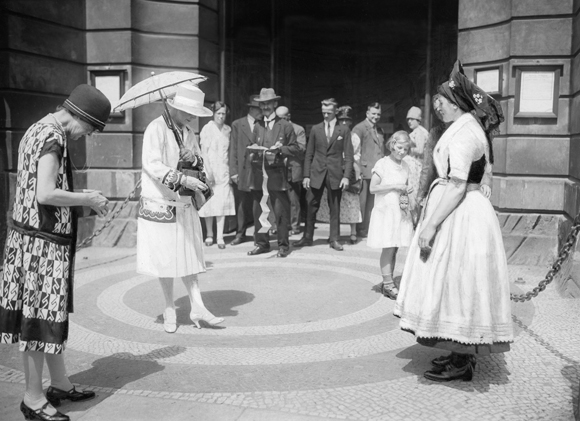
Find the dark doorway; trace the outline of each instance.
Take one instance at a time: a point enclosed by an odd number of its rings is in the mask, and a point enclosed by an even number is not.
[[[261,87],[273,87],[282,98],[281,103],[291,109],[293,121],[307,127],[320,122],[320,100],[334,96],[341,105],[351,105],[355,112],[355,123],[365,118],[366,104],[376,101],[382,103],[383,113],[381,124],[387,134],[399,129],[407,129],[405,121],[407,109],[413,105],[423,106],[427,85],[431,94],[438,84],[445,80],[457,55],[457,38],[458,0],[432,0],[430,43],[431,62],[427,73],[428,20],[429,0],[374,0],[346,1],[304,0],[287,2],[256,0],[245,0],[241,2],[227,2],[227,68],[226,101],[232,105],[234,119],[246,114],[245,104],[250,94],[259,92]],[[429,72],[430,84],[425,83]]]

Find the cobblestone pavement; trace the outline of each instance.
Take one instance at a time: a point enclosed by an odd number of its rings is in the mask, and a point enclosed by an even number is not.
[[[379,251],[367,248],[364,241],[356,245],[346,245],[343,252],[334,251],[326,245],[327,225],[319,224],[315,246],[294,250],[287,259],[276,259],[275,252],[253,257],[246,256],[252,242],[220,250],[215,246],[205,248],[208,272],[199,276],[204,299],[211,312],[226,319],[220,327],[195,329],[188,317],[190,308],[183,284],[175,282],[178,329],[174,335],[164,333],[161,316],[163,301],[157,279],[135,273],[135,249],[88,248],[79,253],[77,259],[75,312],[71,317],[70,336],[66,356],[71,381],[98,393],[97,399],[84,403],[63,405],[62,410],[74,420],[158,420],[304,420],[327,419],[369,420],[574,420],[580,370],[580,307],[577,300],[560,298],[552,286],[531,302],[512,304],[515,339],[510,353],[479,358],[473,382],[431,383],[422,377],[437,351],[417,345],[411,335],[398,329],[398,319],[392,315],[393,302],[372,290],[380,280],[378,268]],[[17,346],[0,345],[0,420],[23,419],[17,408],[23,392],[23,376]],[[544,275],[547,268],[530,266],[509,266],[513,292],[531,289]],[[405,258],[402,252],[397,263],[399,271]]]

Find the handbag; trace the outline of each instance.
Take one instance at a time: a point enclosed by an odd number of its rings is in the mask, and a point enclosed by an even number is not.
[[[362,191],[362,179],[359,179],[355,181],[348,184],[350,185],[346,188],[346,191],[357,195]]]
[[[197,156],[197,164],[194,166],[191,162],[179,161],[177,169],[186,176],[193,177],[198,179],[207,185],[207,189],[203,191],[199,190],[193,190],[183,186],[179,188],[178,192],[180,196],[191,196],[194,207],[199,211],[203,205],[215,194],[211,188],[207,183],[207,178],[205,173],[203,170],[203,159],[199,156]]]

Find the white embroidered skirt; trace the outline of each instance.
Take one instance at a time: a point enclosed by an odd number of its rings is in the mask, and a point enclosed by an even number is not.
[[[205,272],[205,265],[203,253],[202,232],[199,216],[195,208],[190,204],[179,203],[174,207],[152,200],[142,199],[138,218],[137,253],[137,273],[160,277],[175,278]]]
[[[405,264],[394,314],[401,318],[400,328],[413,332],[417,338],[434,338],[454,341],[462,344],[479,345],[512,342],[513,332],[507,262],[499,222],[490,201],[477,189],[466,193],[465,198],[440,226],[435,237],[431,253],[426,260],[421,258],[418,237],[421,232],[421,224],[417,228]],[[445,185],[435,185],[429,197],[424,221],[428,220],[442,198]]]

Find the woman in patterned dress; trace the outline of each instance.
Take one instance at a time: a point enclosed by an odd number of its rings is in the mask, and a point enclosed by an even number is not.
[[[207,235],[205,242],[206,246],[211,246],[213,242],[213,221],[215,216],[217,232],[217,244],[220,249],[224,249],[225,245],[223,237],[225,221],[225,216],[235,215],[235,205],[233,189],[230,183],[228,152],[229,148],[231,128],[224,122],[229,109],[225,103],[218,101],[212,105],[214,119],[206,124],[200,132],[200,141],[202,156],[204,160],[208,183],[213,190],[214,194],[200,210],[199,215],[205,219]]]
[[[68,143],[97,130],[102,131],[110,113],[110,103],[100,91],[89,85],[78,85],[57,112],[48,115],[30,127],[20,142],[18,168],[13,211],[6,242],[0,291],[0,343],[18,343],[22,352],[26,389],[20,408],[27,419],[66,421],[70,418],[54,409],[63,400],[79,401],[94,398],[95,392],[76,391],[67,376],[63,357],[68,335],[68,316],[73,310],[73,276],[77,229],[76,207],[92,208],[100,216],[106,216],[108,200],[97,191],[74,192]],[[42,386],[42,373],[45,358],[50,372],[51,384],[45,397]]]
[[[174,333],[178,327],[173,292],[174,278],[181,278],[187,290],[191,306],[190,318],[197,328],[201,328],[200,319],[211,325],[223,322],[223,318],[214,316],[204,305],[198,281],[198,274],[205,271],[201,225],[199,216],[190,196],[179,194],[181,186],[194,190],[206,190],[207,186],[195,177],[187,176],[177,169],[179,161],[191,162],[195,167],[201,158],[195,134],[187,125],[197,116],[206,117],[212,115],[211,111],[203,106],[205,94],[193,84],[183,84],[178,87],[175,97],[168,100],[169,116],[165,114],[152,121],[144,132],[142,159],[142,187],[138,220],[137,243],[137,273],[153,276],[159,279],[165,302],[165,309],[163,313],[164,328],[167,333]],[[183,143],[183,148],[178,144],[174,132],[170,129],[169,115]]]
[[[439,86],[436,108],[445,122],[451,123],[436,145],[433,155],[438,177],[431,186],[426,202],[423,219],[419,224],[406,260],[394,314],[401,318],[400,328],[414,334],[418,344],[448,350],[452,353],[432,360],[433,368],[423,375],[431,381],[471,380],[476,361],[476,356],[508,351],[513,338],[507,261],[498,219],[489,200],[489,189],[481,187],[490,173],[493,161],[492,134],[504,119],[500,104],[465,77],[461,64],[457,61],[448,81]]]

